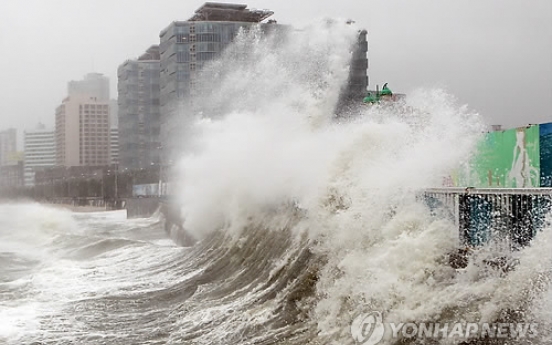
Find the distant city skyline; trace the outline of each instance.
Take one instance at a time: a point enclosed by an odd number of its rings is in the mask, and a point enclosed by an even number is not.
[[[280,23],[301,27],[322,17],[331,17],[354,20],[359,27],[367,29],[370,87],[388,82],[394,91],[407,94],[418,87],[443,87],[462,103],[481,113],[487,124],[501,124],[505,127],[552,121],[552,3],[548,0],[532,0],[521,2],[513,0],[489,1],[438,2],[425,0],[409,3],[397,0],[365,2],[347,0],[336,2],[307,0],[300,3],[288,1],[270,2],[256,0],[242,2],[252,8],[267,8],[275,12],[273,18]],[[17,128],[19,143],[24,129],[34,129],[39,122],[53,128],[56,107],[66,95],[67,82],[81,78],[88,73],[102,73],[110,79],[110,98],[116,98],[117,67],[127,59],[137,57],[152,44],[159,43],[159,33],[173,21],[186,20],[204,1],[186,2],[171,0],[162,0],[154,4],[123,0],[114,3],[103,0],[83,0],[78,2],[63,0],[42,1],[23,0],[0,3],[0,45],[4,48],[0,60],[0,89],[5,98],[0,104],[0,129]],[[511,90],[515,88],[523,90],[520,94]]]

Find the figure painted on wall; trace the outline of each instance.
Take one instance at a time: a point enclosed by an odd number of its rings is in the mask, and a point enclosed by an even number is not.
[[[377,97],[370,92],[368,92],[366,97],[363,99],[363,103],[371,105],[377,103],[378,101]]]
[[[516,144],[513,153],[512,166],[508,175],[509,183],[510,186],[519,188],[534,187],[538,187],[539,175],[539,170],[532,166],[526,146],[525,133],[525,129],[518,129],[516,132]]]
[[[393,99],[393,95],[392,91],[387,87],[388,83],[385,83],[380,93],[380,99],[383,101],[392,101]]]

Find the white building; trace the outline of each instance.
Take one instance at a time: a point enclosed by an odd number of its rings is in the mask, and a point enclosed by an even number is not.
[[[45,129],[44,125],[40,124],[37,130],[24,132],[24,185],[29,187],[34,185],[35,172],[38,170],[54,166],[56,158],[55,141],[55,131]]]
[[[110,150],[111,164],[118,164],[119,162],[119,142],[118,129],[114,127],[113,126],[110,130]]]
[[[13,157],[15,156],[17,151],[16,130],[12,128],[6,130],[0,131],[0,166],[17,164],[17,160],[14,161]]]

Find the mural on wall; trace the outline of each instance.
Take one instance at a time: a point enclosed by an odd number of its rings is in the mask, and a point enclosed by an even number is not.
[[[454,185],[464,187],[496,187],[517,188],[540,187],[540,167],[541,163],[539,139],[540,135],[538,124],[533,126],[523,127],[502,131],[491,132],[486,134],[479,144],[476,152],[469,163],[455,173]],[[550,136],[550,143],[552,146],[552,126]]]
[[[516,141],[513,153],[512,165],[508,175],[507,183],[512,187],[538,187],[540,184],[540,169],[539,132],[539,126],[532,126],[527,129],[516,129],[515,133],[516,137]]]

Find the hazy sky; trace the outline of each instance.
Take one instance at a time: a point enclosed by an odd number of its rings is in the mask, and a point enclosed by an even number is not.
[[[369,52],[369,72],[371,86],[388,82],[394,92],[407,93],[416,87],[441,86],[483,115],[487,122],[512,126],[552,121],[552,0],[339,0],[275,0],[235,1],[251,7],[272,9],[279,23],[300,26],[322,17],[353,19],[368,30]],[[67,81],[81,79],[87,72],[101,72],[111,78],[111,97],[116,98],[116,69],[126,59],[135,58],[151,45],[159,42],[159,32],[175,20],[187,20],[204,1],[175,0],[0,0],[0,129],[11,127],[33,129],[39,121],[51,126],[54,122],[54,110],[66,94]]]

